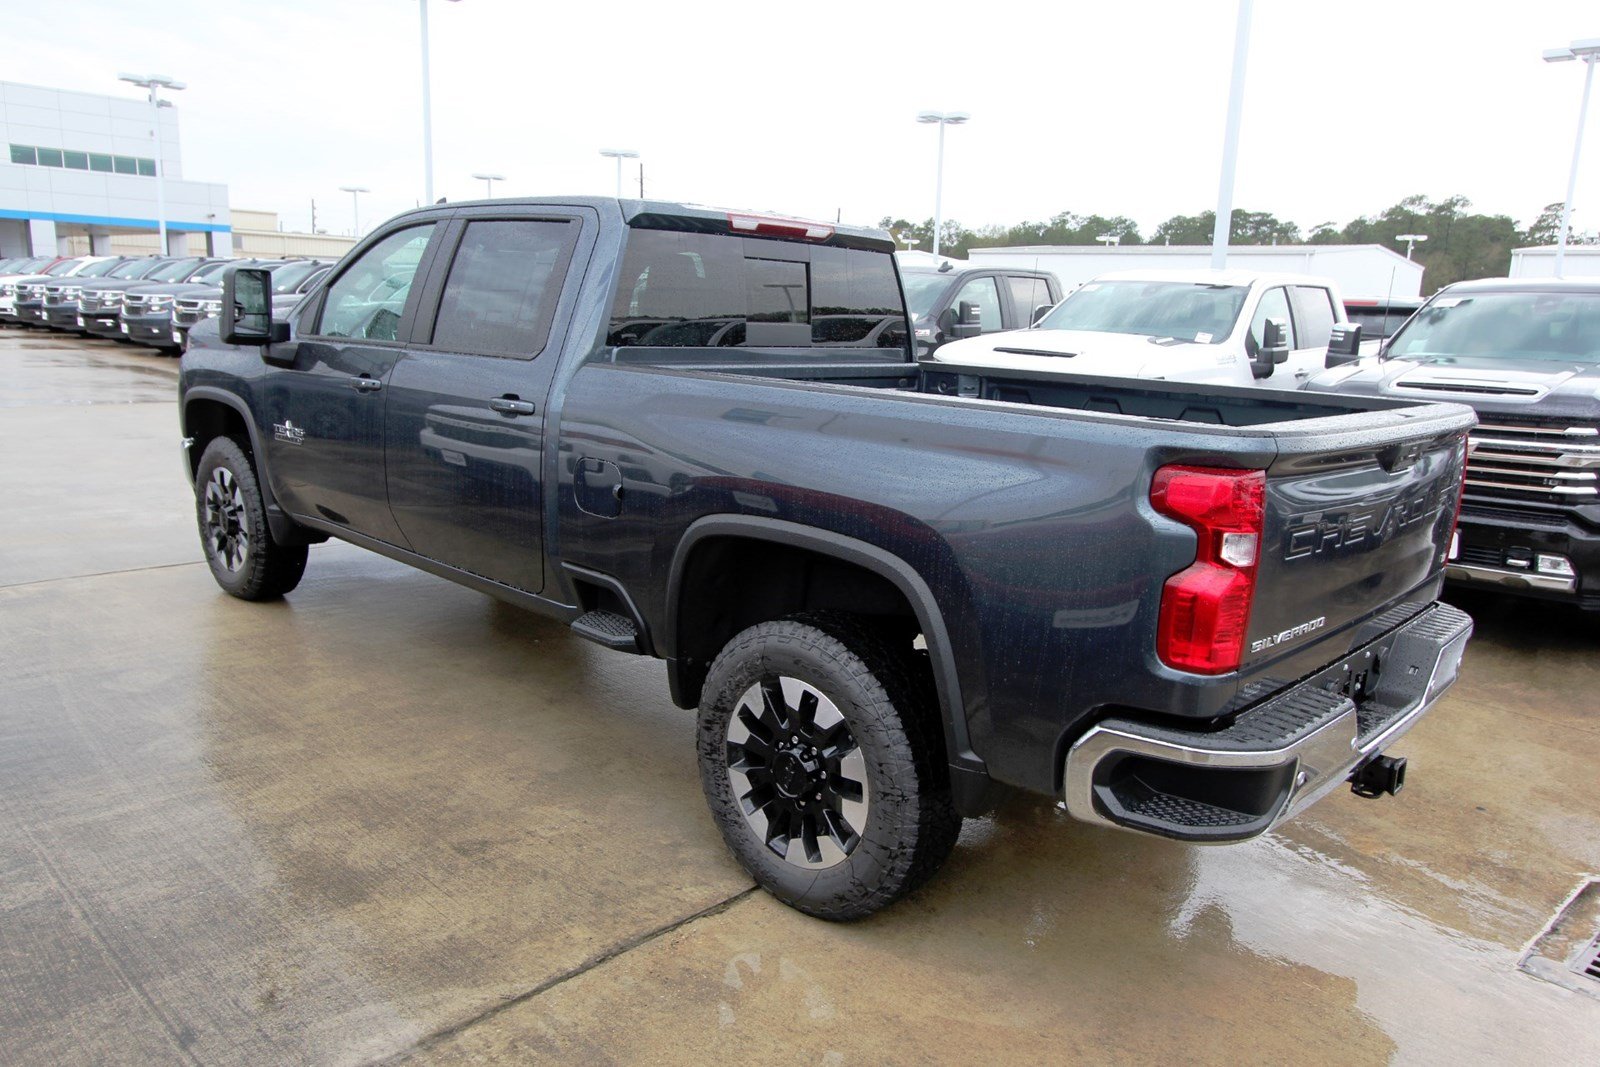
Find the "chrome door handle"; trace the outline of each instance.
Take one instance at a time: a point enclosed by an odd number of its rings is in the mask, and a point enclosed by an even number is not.
[[[524,401],[515,397],[508,396],[495,398],[488,400],[488,406],[493,410],[504,415],[512,417],[519,415],[530,415],[535,413],[535,406],[533,402]]]
[[[350,379],[350,383],[356,390],[364,392],[375,391],[381,389],[383,385],[381,380],[365,377],[354,377]]]

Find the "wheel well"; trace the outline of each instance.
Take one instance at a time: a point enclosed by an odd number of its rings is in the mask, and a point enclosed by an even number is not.
[[[252,440],[243,416],[234,408],[219,401],[198,398],[188,403],[185,409],[184,430],[194,442],[188,453],[191,475],[197,472],[200,459],[210,442],[220,436],[234,437],[254,463]]]
[[[695,707],[710,663],[733,636],[752,625],[801,612],[834,611],[876,620],[899,630],[908,650],[921,629],[911,603],[894,583],[865,567],[803,548],[750,538],[709,537],[695,545],[683,568],[678,590],[675,694],[683,707]]]

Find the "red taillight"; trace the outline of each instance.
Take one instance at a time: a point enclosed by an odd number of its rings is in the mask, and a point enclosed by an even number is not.
[[[831,225],[803,220],[731,213],[727,216],[730,227],[734,231],[804,240],[823,241],[834,235],[835,228]]]
[[[1240,663],[1252,604],[1263,523],[1265,472],[1171,466],[1156,471],[1151,490],[1151,503],[1157,512],[1185,523],[1197,532],[1195,562],[1165,582],[1158,625],[1157,650],[1161,661],[1176,669],[1215,675],[1236,669]]]

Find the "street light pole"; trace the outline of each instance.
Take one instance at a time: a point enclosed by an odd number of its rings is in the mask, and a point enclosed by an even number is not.
[[[1545,50],[1542,58],[1547,62],[1561,62],[1582,59],[1586,69],[1566,198],[1564,202],[1555,261],[1555,276],[1560,277],[1563,273],[1565,252],[1568,241],[1571,214],[1577,179],[1586,116],[1596,62],[1600,59],[1600,37],[1574,41],[1566,48]]]
[[[949,112],[923,111],[918,114],[917,121],[922,124],[935,124],[939,126],[934,229],[931,250],[935,258],[939,255],[942,237],[942,177],[946,126],[962,124],[969,120],[970,114],[962,112]]]
[[[431,124],[431,84],[429,51],[428,0],[418,0],[420,16],[421,47],[422,108],[425,201],[430,204],[434,202],[432,135]]]
[[[166,215],[164,196],[164,172],[159,111],[162,106],[171,107],[171,103],[160,99],[159,90],[163,88],[178,92],[185,89],[186,85],[169,77],[158,75],[137,75],[119,72],[119,80],[147,88],[151,112],[152,136],[155,147],[154,158],[156,190],[158,242],[158,254],[164,256],[168,254]]]
[[[1253,4],[1253,0],[1239,0],[1237,16],[1233,66],[1224,139],[1222,166],[1212,244],[1211,269],[1225,269],[1231,229],[1231,218],[1243,100]]]
[[[639,152],[634,150],[618,149],[601,149],[599,153],[602,157],[614,158],[616,162],[616,196],[620,199],[622,195],[622,160],[639,158]]]
[[[1428,235],[1422,234],[1397,234],[1395,240],[1406,241],[1406,258],[1408,261],[1412,260],[1413,248],[1415,243],[1428,241]]]
[[[354,236],[359,239],[361,232],[359,221],[359,194],[370,192],[369,188],[354,186],[339,187],[343,191],[352,194],[354,225]]]
[[[493,194],[492,189],[493,182],[505,180],[504,176],[499,174],[476,173],[471,176],[476,179],[485,181],[486,185],[486,198],[492,199]]]

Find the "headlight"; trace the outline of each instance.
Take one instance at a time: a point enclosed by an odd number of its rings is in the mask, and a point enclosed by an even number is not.
[[[78,299],[81,295],[82,291],[82,287],[66,287],[61,290],[60,294],[63,299],[71,300]]]
[[[153,295],[147,298],[147,308],[151,310],[163,310],[171,306],[173,302],[173,297],[169,295]]]
[[[102,294],[102,299],[104,306],[113,306],[121,304],[123,297],[122,292],[112,291]]]
[[[212,300],[204,302],[202,309],[208,316],[220,314],[222,304],[220,300]]]

